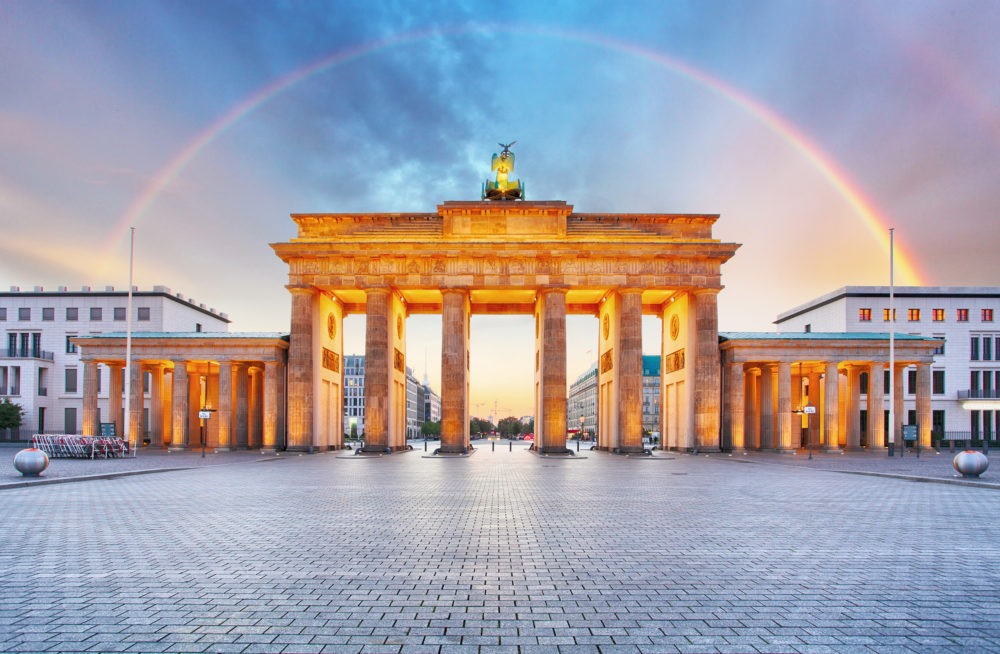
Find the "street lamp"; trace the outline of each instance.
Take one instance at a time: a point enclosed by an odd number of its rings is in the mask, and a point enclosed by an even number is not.
[[[583,416],[581,412],[581,416],[579,418],[580,428],[578,432],[577,439],[577,452],[580,448],[580,441],[582,437],[583,430],[585,419],[584,414]]]

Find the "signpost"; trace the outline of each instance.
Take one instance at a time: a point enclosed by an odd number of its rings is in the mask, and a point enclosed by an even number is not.
[[[903,443],[901,444],[900,457],[904,455],[907,440],[916,442],[916,453],[919,458],[919,451],[918,430],[917,425],[902,425],[902,437]]]
[[[816,413],[816,406],[808,404],[801,409],[806,418],[806,427],[808,435],[809,451],[809,460],[813,459],[812,452],[812,433],[810,427],[810,421],[811,415]]]
[[[206,436],[205,431],[206,421],[210,419],[211,414],[216,410],[204,407],[198,413],[199,420],[201,421],[201,444],[202,450],[201,457],[204,458],[205,456]]]

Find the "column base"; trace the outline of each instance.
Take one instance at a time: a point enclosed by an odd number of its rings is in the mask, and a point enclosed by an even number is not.
[[[277,453],[276,449],[272,448],[264,448],[260,450],[260,454],[271,455],[275,454]]]
[[[825,448],[821,450],[824,454],[843,454],[844,450],[837,448]]]
[[[214,449],[214,453],[227,453],[232,451],[232,448],[228,447],[217,447],[215,448]]]
[[[186,446],[170,446],[167,451],[170,452],[183,452],[188,451],[189,448]]]
[[[565,446],[554,446],[552,447],[543,447],[536,450],[532,446],[532,450],[541,455],[570,455],[575,456],[576,452]]]
[[[788,448],[778,448],[774,450],[776,454],[787,455],[796,455],[796,450]]]
[[[313,453],[319,450],[317,447],[313,446],[296,445],[292,446],[291,445],[286,447],[286,451],[294,452],[307,453]],[[242,449],[252,449],[250,448],[239,448]]]

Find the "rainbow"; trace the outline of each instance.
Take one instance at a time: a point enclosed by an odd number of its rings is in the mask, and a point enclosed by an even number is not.
[[[691,65],[658,51],[592,33],[535,26],[501,26],[480,24],[408,32],[340,50],[272,81],[232,107],[194,137],[161,168],[119,219],[108,243],[108,250],[114,247],[127,235],[129,227],[138,224],[161,193],[198,154],[241,119],[267,102],[296,85],[332,68],[390,48],[444,35],[462,35],[481,32],[504,33],[560,39],[610,50],[646,61],[686,78],[751,115],[786,142],[817,170],[848,204],[886,253],[889,249],[888,221],[835,161],[788,120],[746,93]],[[897,244],[895,254],[896,272],[903,284],[920,285],[924,282],[910,255]]]

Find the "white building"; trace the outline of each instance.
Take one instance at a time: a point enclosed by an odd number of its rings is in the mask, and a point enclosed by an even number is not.
[[[108,287],[100,292],[85,286],[78,291],[70,291],[64,286],[53,292],[36,285],[31,292],[12,285],[9,292],[0,292],[0,328],[4,333],[5,347],[0,343],[0,396],[22,406],[25,412],[21,433],[78,433],[81,426],[83,398],[83,370],[76,348],[70,341],[73,336],[126,332],[127,292]],[[134,290],[132,306],[132,330],[136,332],[226,332],[230,321],[226,315],[162,286],[154,286],[151,292]],[[108,414],[109,368],[101,364],[98,379],[100,422],[115,422]]]
[[[936,355],[932,370],[932,425],[935,433],[948,432],[955,437],[988,435],[994,440],[1000,420],[1000,321],[1000,287],[895,287],[895,332],[946,339],[946,344]],[[781,331],[889,332],[889,286],[849,286],[841,288],[780,314],[775,323]],[[916,372],[912,367],[905,371],[904,423],[916,424],[915,398]],[[867,379],[862,379],[862,391],[867,387]],[[887,370],[884,390],[888,393]]]
[[[365,356],[347,355],[344,359],[344,431],[345,437],[360,437],[364,432],[364,396]]]
[[[580,429],[580,418],[583,417],[583,431],[594,436],[597,430],[597,364],[595,363],[575,380],[569,389],[567,405],[567,429],[576,430]],[[643,355],[643,379],[642,414],[643,430],[650,432],[659,432],[660,400],[660,355]]]
[[[438,422],[441,418],[441,399],[439,394],[430,387],[429,382],[425,377],[423,385],[424,409],[424,422]]]

